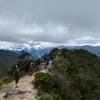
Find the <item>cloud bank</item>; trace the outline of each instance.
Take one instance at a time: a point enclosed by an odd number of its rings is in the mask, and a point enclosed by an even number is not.
[[[49,0],[8,0],[10,1],[4,0],[0,0],[0,48],[8,48],[12,47],[13,48],[18,47],[16,48],[23,47],[35,47],[40,45],[44,46],[59,45],[83,45],[87,44],[92,45],[100,45],[100,33],[99,35],[100,29],[100,15],[99,11],[100,7],[100,1],[98,0]]]

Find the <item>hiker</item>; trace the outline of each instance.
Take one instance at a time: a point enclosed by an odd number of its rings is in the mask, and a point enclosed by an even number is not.
[[[52,66],[53,62],[53,60],[50,60],[49,63],[49,68]]]
[[[15,80],[16,88],[18,87],[18,84],[20,77],[18,66],[16,64],[16,70],[15,68],[14,76]]]
[[[36,59],[35,68],[36,66],[36,71],[39,71],[40,61],[40,59],[38,59],[37,61]]]
[[[32,74],[34,73],[33,65],[32,61],[29,65],[29,73]]]
[[[42,63],[41,66],[41,70],[43,70],[45,65],[45,63]]]
[[[28,73],[29,71],[29,65],[28,63],[25,67],[25,72]]]
[[[49,61],[50,60],[46,59],[45,64],[45,69],[47,69],[49,65]]]

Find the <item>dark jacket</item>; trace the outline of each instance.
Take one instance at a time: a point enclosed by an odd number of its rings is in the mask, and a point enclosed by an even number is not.
[[[19,71],[17,69],[14,73],[15,79],[19,79],[20,78]]]

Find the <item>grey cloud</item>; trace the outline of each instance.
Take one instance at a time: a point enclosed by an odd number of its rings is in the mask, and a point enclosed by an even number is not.
[[[69,44],[72,43],[72,44],[76,43],[75,41],[78,39],[80,39],[83,37],[94,37],[95,38],[100,37],[99,33],[100,31],[100,15],[99,11],[100,7],[100,1],[98,0],[8,0],[0,0],[0,40],[3,41],[18,43],[28,43],[28,41],[41,42],[41,41],[44,42],[65,43]],[[89,39],[88,41],[84,41],[84,40],[80,42],[79,40],[77,42],[79,44],[91,43],[92,44],[97,44],[97,42],[100,42],[100,41],[95,42],[95,40],[90,40],[90,38]],[[69,42],[67,42],[65,41],[70,41],[70,43]]]

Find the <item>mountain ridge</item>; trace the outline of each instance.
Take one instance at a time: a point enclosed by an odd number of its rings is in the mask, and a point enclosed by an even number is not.
[[[95,55],[100,56],[100,46],[84,45],[80,46],[65,46],[61,45],[63,46],[56,46],[48,47],[50,46],[46,47],[48,46],[44,47],[41,47],[37,48],[33,47],[27,48],[11,48],[9,49],[8,47],[8,50],[16,52],[21,52],[19,51],[24,50],[32,54],[34,58],[35,57],[36,57],[44,55],[45,53],[49,53],[52,49],[56,48],[60,48],[73,49],[84,49],[91,52],[92,53],[97,54]],[[3,49],[2,48],[2,50],[3,50]]]

